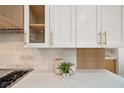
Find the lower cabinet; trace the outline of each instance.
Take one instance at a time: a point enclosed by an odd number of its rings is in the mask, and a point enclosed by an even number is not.
[[[105,62],[105,69],[106,69],[114,73],[116,73],[116,60],[114,59],[106,59]]]
[[[77,51],[76,55],[77,53],[77,59],[76,57],[77,61],[77,69],[104,69],[104,63],[105,59],[103,58],[105,58],[105,54],[103,53],[105,53],[105,49],[103,48],[78,48]]]

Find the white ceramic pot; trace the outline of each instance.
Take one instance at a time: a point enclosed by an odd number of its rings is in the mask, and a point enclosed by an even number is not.
[[[63,76],[65,79],[69,77],[69,73],[63,73]]]

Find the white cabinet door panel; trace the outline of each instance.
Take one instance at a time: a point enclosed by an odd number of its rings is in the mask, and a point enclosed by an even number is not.
[[[80,6],[81,5],[77,6],[76,7],[76,22],[77,20],[76,24],[77,38],[77,47],[97,47],[97,34],[96,23],[97,25],[96,21],[97,23],[96,17],[97,17],[96,15],[97,11],[97,7],[93,5],[86,5],[88,6],[84,5]]]
[[[63,5],[56,5],[54,6],[50,6],[50,23],[51,35],[50,33],[51,39],[51,47],[75,47],[75,35],[74,20],[75,20],[74,17],[74,8],[73,6]]]
[[[106,47],[120,47],[122,43],[122,35],[121,22],[122,24],[121,19],[121,13],[122,15],[121,11],[122,13],[121,8],[121,6],[117,5],[110,5],[112,6],[108,5],[110,6],[105,5],[107,6],[102,6],[102,31],[103,33],[106,32],[106,43],[107,41]],[[103,34],[103,42],[105,41],[105,37]]]

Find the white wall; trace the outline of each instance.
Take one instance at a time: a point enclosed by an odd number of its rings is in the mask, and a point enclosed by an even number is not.
[[[119,48],[118,53],[118,74],[123,77],[124,77],[124,48]]]
[[[54,66],[54,62],[55,58],[62,57],[66,60],[64,61],[70,61],[68,62],[76,63],[76,49],[34,49],[34,48],[32,49],[24,48],[24,39],[23,34],[0,34],[0,68],[4,68],[9,67],[7,68],[15,67],[13,68],[17,67],[21,67],[19,68],[26,67],[31,67],[35,69],[36,70],[46,70],[53,71]]]

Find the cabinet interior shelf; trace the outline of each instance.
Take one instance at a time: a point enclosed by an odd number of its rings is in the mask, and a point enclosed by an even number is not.
[[[30,28],[32,29],[39,30],[44,30],[45,26],[45,24],[30,24]]]

